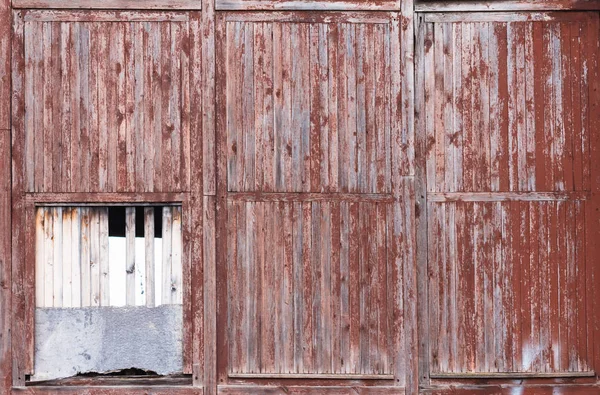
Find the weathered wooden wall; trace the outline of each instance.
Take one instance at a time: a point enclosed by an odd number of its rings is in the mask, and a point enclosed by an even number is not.
[[[422,382],[426,384],[468,377],[490,378],[515,377],[593,377],[598,366],[595,344],[597,329],[589,320],[597,315],[594,289],[597,279],[594,248],[590,240],[598,235],[597,220],[590,215],[598,203],[595,192],[597,136],[598,36],[598,13],[522,13],[424,13],[419,19],[417,52],[418,64],[419,166],[420,190],[426,197],[426,218],[421,224],[427,248],[419,247],[427,277],[421,277],[421,297],[428,301],[420,317],[427,329],[424,337]]]
[[[0,1],[0,226],[0,263],[0,393],[55,393],[57,388],[23,387],[33,368],[33,313],[35,305],[35,206],[81,204],[176,204],[182,207],[183,255],[190,285],[184,293],[184,369],[196,389],[171,386],[145,387],[146,393],[418,393],[505,393],[600,392],[595,375],[600,368],[600,277],[596,267],[600,179],[598,131],[598,1],[422,1],[414,9],[412,1],[135,0],[12,0]],[[85,388],[59,390],[66,393],[133,393],[132,388],[92,388],[88,379]]]

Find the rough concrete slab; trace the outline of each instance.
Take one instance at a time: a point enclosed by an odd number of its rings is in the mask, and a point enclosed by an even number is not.
[[[151,308],[140,306],[132,307],[47,308],[36,309],[35,322],[35,374],[31,379],[35,381],[68,377],[87,372],[108,372],[121,369],[136,368],[154,371],[159,374],[169,374],[182,372],[182,305],[166,305]]]

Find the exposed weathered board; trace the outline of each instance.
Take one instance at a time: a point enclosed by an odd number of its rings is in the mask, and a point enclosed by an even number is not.
[[[343,374],[388,375],[392,372],[391,355],[393,351],[392,340],[399,329],[393,322],[393,314],[383,302],[391,299],[394,289],[401,285],[388,276],[394,262],[391,251],[393,240],[386,237],[393,220],[392,205],[378,203],[316,202],[298,203],[270,202],[266,203],[232,202],[228,206],[229,249],[228,253],[229,291],[229,316],[231,373],[293,373]]]
[[[189,23],[186,18],[177,17],[178,21],[144,21],[139,14],[136,22],[128,22],[110,13],[74,14],[64,11],[36,12],[30,13],[24,28],[24,54],[26,62],[24,99],[26,110],[25,126],[18,136],[26,141],[23,167],[26,192],[159,192],[186,191],[190,189],[190,96]],[[154,14],[148,13],[148,19],[153,20]]]
[[[401,6],[402,0],[311,0],[307,1],[291,0],[216,0],[216,10],[284,10],[307,11],[313,10],[316,11],[358,11],[375,10],[382,11],[399,11]]]
[[[58,9],[66,8],[71,9],[76,9],[80,8],[87,9],[153,9],[166,10],[173,9],[182,10],[201,9],[201,0],[13,0],[12,4],[14,8],[32,8],[43,9],[45,8]]]
[[[428,143],[427,162],[427,192],[482,191],[586,191],[590,189],[590,108],[588,91],[588,70],[593,43],[586,32],[594,22],[587,16],[580,14],[579,18],[526,22],[461,22],[435,23],[425,38],[425,65],[427,77],[424,110],[429,118],[426,127]]]
[[[401,83],[393,77],[399,70],[401,47],[398,14],[370,15],[359,15],[355,23],[326,14],[319,18],[305,21],[300,17],[289,23],[282,23],[267,13],[247,16],[252,21],[244,21],[244,16],[236,16],[223,25],[226,75],[226,114],[228,190],[264,192],[315,192],[390,193],[392,188],[392,160],[400,175],[410,175],[412,171],[412,128],[405,127],[397,104],[402,102]],[[394,156],[395,143],[399,145],[400,152]]]
[[[585,282],[586,262],[583,231],[585,227],[585,203],[576,201],[560,202],[514,202],[481,202],[431,203],[428,208],[430,237],[429,258],[430,341],[432,374],[440,372],[562,372],[590,370],[585,308],[590,296],[589,290],[577,285]]]
[[[427,277],[421,280],[427,307],[419,317],[426,322],[428,333],[424,339],[431,377],[448,380],[498,374],[517,378],[519,374],[552,376],[587,375],[597,368],[595,360],[594,333],[588,321],[595,311],[592,292],[595,272],[590,269],[590,243],[585,241],[588,233],[597,234],[597,227],[589,224],[596,198],[592,191],[595,112],[593,106],[597,83],[598,15],[579,13],[441,13],[424,15],[419,32],[418,54],[419,152],[422,158],[422,193],[426,198],[425,234],[419,246],[427,246],[420,264],[427,268]]]
[[[0,333],[3,333],[0,337],[0,393],[8,393],[12,384],[11,333],[11,286],[12,282],[11,269],[11,222],[11,177],[10,150],[11,142],[9,130],[0,130],[0,229],[4,229],[0,234]],[[0,100],[4,97],[0,94]]]
[[[127,207],[125,220],[126,240],[119,248],[124,247],[126,251],[120,251],[124,259],[121,271],[109,271],[109,212],[107,207],[38,207],[35,212],[35,225],[36,231],[32,243],[35,247],[35,306],[40,308],[61,307],[115,306],[128,305],[138,305],[183,304],[184,287],[188,286],[189,280],[184,280],[184,262],[182,254],[182,210],[180,206],[163,206],[163,218],[168,217],[169,221],[163,221],[162,250],[162,260],[145,260],[149,254],[144,250],[144,257],[136,257],[136,236],[136,211],[134,207]],[[148,282],[144,281],[142,291],[146,296],[142,302],[136,299],[136,262],[145,262],[148,275],[153,277],[156,270],[155,263],[162,266],[162,283]],[[109,280],[121,281],[125,285],[123,301],[110,299],[111,291]],[[162,287],[162,301],[147,301],[147,294],[156,294],[156,287]],[[145,234],[145,245],[150,244],[152,252],[156,241],[153,226],[150,234]],[[112,268],[119,267],[113,263]],[[146,210],[154,211],[154,207]]]
[[[11,77],[10,71],[11,67],[11,48],[10,44],[11,40],[11,12],[9,0],[0,1],[0,90],[0,130],[9,130],[11,126],[10,119]]]
[[[588,0],[584,1],[574,0],[546,0],[542,1],[536,0],[490,0],[484,1],[456,0],[448,1],[426,0],[416,1],[415,8],[415,12],[465,12],[488,11],[504,11],[508,12],[521,11],[585,10],[600,10],[600,1],[596,0]]]

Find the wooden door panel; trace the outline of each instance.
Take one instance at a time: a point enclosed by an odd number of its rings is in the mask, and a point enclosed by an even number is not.
[[[379,16],[367,15],[356,20],[326,15],[319,20],[277,21],[268,17],[263,21],[245,21],[243,17],[226,19],[223,27],[226,77],[226,116],[228,191],[301,192],[391,193],[392,185],[392,151],[396,145],[402,149],[395,160],[401,174],[409,174],[411,159],[410,138],[400,116],[399,33],[396,15],[383,14]]]
[[[436,241],[429,244],[430,276],[429,289],[430,311],[430,339],[432,374],[469,371],[488,372],[571,372],[588,371],[586,307],[587,291],[579,284],[585,284],[589,269],[586,265],[585,234],[585,201],[557,200],[558,201],[438,202],[429,204],[429,238]]]
[[[244,373],[281,374],[335,374],[353,374],[359,377],[393,375],[392,360],[395,335],[400,328],[395,325],[394,317],[398,317],[400,307],[390,302],[400,280],[391,251],[392,203],[360,201],[353,202],[335,201],[258,202],[229,201],[228,208],[229,249],[228,253],[229,283],[230,377],[243,377]]]
[[[25,118],[24,129],[24,171],[25,189],[29,192],[174,192],[190,190],[190,28],[188,13],[124,13],[98,12],[94,13],[38,11],[26,13],[24,28],[25,79],[24,84]]]
[[[427,138],[431,145],[427,153],[428,192],[479,191],[577,191],[590,189],[590,116],[589,67],[595,46],[589,36],[598,25],[586,15],[563,16],[527,22],[524,18],[512,20],[475,20],[428,23],[423,26],[426,44],[424,55],[427,126]]]
[[[542,374],[593,375],[593,357],[586,346],[590,338],[590,325],[586,322],[591,298],[584,285],[592,276],[588,256],[592,222],[587,216],[593,206],[591,166],[592,162],[594,113],[589,109],[595,97],[598,27],[597,15],[583,13],[449,14],[426,14],[419,34],[420,74],[423,82],[419,93],[425,114],[422,131],[427,198],[427,283],[430,375],[435,378],[506,373],[518,376]]]

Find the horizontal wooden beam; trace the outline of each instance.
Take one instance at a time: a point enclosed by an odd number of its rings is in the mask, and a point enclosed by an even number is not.
[[[132,204],[141,205],[159,204],[164,205],[182,203],[187,197],[187,193],[128,193],[113,192],[109,193],[27,193],[24,200],[29,204],[50,206],[55,205],[73,205],[77,204],[90,205],[128,205]]]
[[[507,378],[513,379],[536,378],[566,378],[589,377],[595,376],[595,371],[580,371],[578,372],[483,372],[461,373],[430,373],[430,379],[484,379]]]
[[[57,394],[74,395],[88,394],[103,395],[143,395],[156,394],[179,395],[203,395],[203,388],[187,386],[164,386],[158,385],[156,386],[65,386],[61,387],[47,386],[21,387],[13,387],[12,394],[17,395],[53,395]]]
[[[179,21],[184,22],[189,21],[189,14],[184,12],[152,11],[96,11],[68,10],[32,10],[28,11],[24,11],[24,18],[25,22],[117,22],[121,21],[132,22],[142,21],[147,22],[168,22]]]
[[[247,192],[237,192],[235,193],[228,193],[228,201],[235,201],[260,202],[297,202],[308,201],[359,202],[380,202],[387,203],[395,201],[391,194],[361,194],[339,193],[269,193]]]
[[[197,10],[201,9],[201,0],[12,0],[13,8],[40,8],[63,9],[131,9],[184,10]]]
[[[286,10],[303,11],[308,10],[339,11],[400,11],[400,1],[396,0],[372,1],[368,2],[360,1],[310,1],[290,0],[276,1],[254,0],[216,0],[216,10]]]
[[[461,1],[420,1],[415,3],[415,12],[469,12],[492,11],[541,11],[588,10],[600,10],[600,0],[514,0],[482,1],[474,1],[465,0]]]
[[[392,394],[396,395],[405,393],[405,388],[393,386],[355,386],[357,385],[347,386],[317,385],[287,385],[283,386],[269,385],[218,385],[218,393],[224,395],[263,395],[276,394],[301,395],[323,393],[348,393],[367,394],[371,393],[380,394]]]
[[[306,374],[302,373],[296,374],[291,373],[287,374],[253,373],[229,373],[228,377],[232,378],[247,379],[312,379],[335,380],[394,380],[394,375],[378,374]]]
[[[579,21],[591,18],[591,14],[586,12],[541,12],[537,11],[529,12],[492,12],[474,12],[470,13],[460,12],[449,12],[444,12],[426,13],[422,15],[425,22],[442,23],[465,22],[514,22],[537,21]]]
[[[318,23],[337,23],[335,22],[349,23],[391,24],[392,18],[397,18],[397,13],[377,12],[344,12],[346,13],[334,12],[302,13],[281,11],[263,12],[238,11],[225,13],[222,16],[225,22],[278,22],[282,23],[289,22]]]
[[[590,192],[449,192],[445,193],[441,192],[428,193],[427,198],[429,202],[455,202],[459,201],[468,202],[491,202],[514,201],[562,201],[585,200],[590,198]]]

